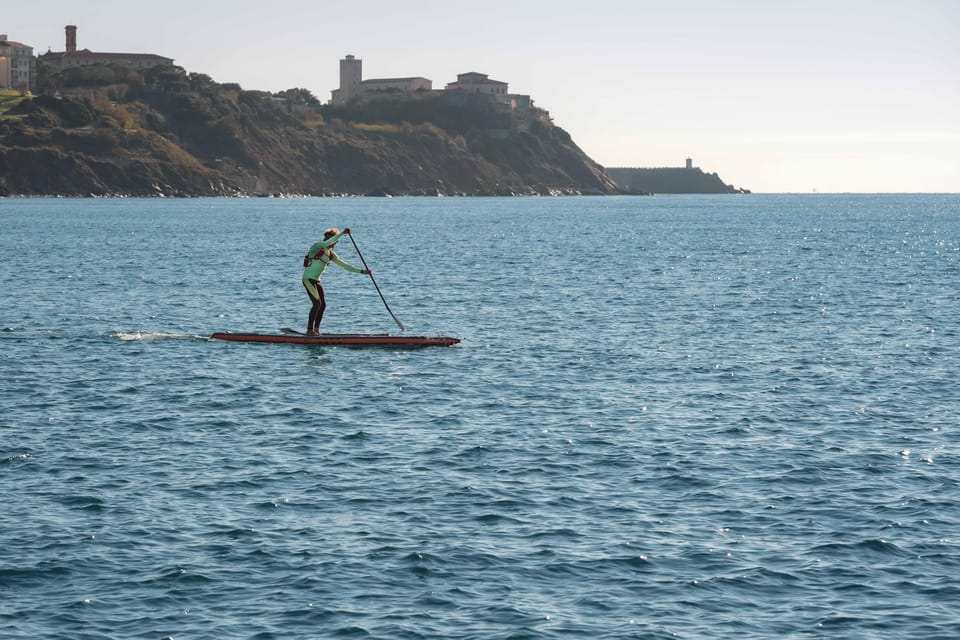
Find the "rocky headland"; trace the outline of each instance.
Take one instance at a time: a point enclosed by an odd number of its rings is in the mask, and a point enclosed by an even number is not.
[[[628,193],[659,194],[745,194],[751,191],[727,184],[715,173],[707,173],[696,167],[682,167],[638,168],[606,168],[607,175],[622,189]]]
[[[323,105],[306,90],[294,89],[275,94],[244,89],[169,65],[140,71],[99,65],[87,68],[66,70],[47,83],[46,94],[12,101],[0,115],[0,195],[49,196],[439,195],[611,194],[621,192],[605,172],[576,145],[567,132],[551,123],[548,113],[535,107],[514,111],[481,99],[435,92],[388,95],[338,106]]]

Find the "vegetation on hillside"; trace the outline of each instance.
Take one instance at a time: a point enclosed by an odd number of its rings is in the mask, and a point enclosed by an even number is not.
[[[0,121],[7,119],[18,119],[23,117],[19,115],[10,115],[9,112],[17,107],[26,97],[26,93],[15,90],[0,90]]]
[[[190,73],[171,65],[139,70],[117,65],[96,65],[60,70],[50,64],[39,65],[39,96],[12,103],[0,125],[0,194],[132,195],[349,194],[475,194],[608,193],[616,189],[597,164],[591,160],[539,109],[511,113],[489,102],[439,94],[395,95],[336,107],[322,104],[307,89],[295,88],[274,94],[218,83],[205,74]]]

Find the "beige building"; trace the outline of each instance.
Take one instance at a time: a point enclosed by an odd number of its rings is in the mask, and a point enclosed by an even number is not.
[[[331,92],[330,104],[339,105],[345,104],[358,95],[370,96],[387,93],[408,93],[424,91],[433,91],[431,81],[423,77],[389,78],[362,80],[362,61],[352,55],[348,55],[340,61],[340,87]],[[464,100],[472,100],[471,96],[478,96],[495,102],[509,109],[529,110],[533,105],[529,95],[509,94],[508,83],[490,79],[486,74],[475,72],[458,74],[456,82],[448,83],[445,87],[446,92],[456,93]],[[450,95],[454,99],[459,99],[454,95]]]
[[[446,91],[457,92],[465,96],[482,96],[511,109],[528,110],[534,105],[529,95],[517,94],[509,94],[508,89],[508,83],[490,79],[486,74],[475,72],[468,73],[458,74],[456,82],[448,83],[445,88]]]
[[[362,61],[352,55],[348,55],[340,61],[340,87],[331,92],[330,104],[345,104],[354,97],[360,95],[371,95],[381,93],[401,93],[432,90],[432,81],[423,77],[389,78],[362,80]]]
[[[485,74],[474,72],[467,72],[469,73],[458,74],[456,82],[448,83],[445,88],[448,91],[461,91],[471,94],[489,95],[494,97],[499,101],[504,102],[508,102],[508,83],[489,79],[489,77]]]
[[[411,77],[407,78],[399,78],[371,79],[362,81],[360,85],[361,92],[403,92],[426,91],[432,90],[432,83],[429,79],[421,77]]]
[[[172,64],[175,60],[154,54],[128,53],[109,53],[93,52],[88,49],[77,50],[77,26],[69,25],[65,27],[66,34],[65,51],[61,52],[49,51],[39,56],[40,59],[58,66],[62,69],[88,65],[112,63],[142,69],[164,64]]]
[[[28,89],[32,91],[36,89],[36,59],[33,55],[32,47],[19,42],[9,40],[7,34],[0,34],[0,89]]]

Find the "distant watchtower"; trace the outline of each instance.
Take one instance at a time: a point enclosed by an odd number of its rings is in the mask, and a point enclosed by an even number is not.
[[[69,25],[65,27],[66,37],[66,53],[76,53],[77,49],[77,26],[73,25]]]
[[[359,90],[360,85],[362,81],[362,60],[356,58],[352,55],[347,55],[345,58],[340,60],[340,93],[338,97],[338,102],[345,103],[351,99]]]
[[[685,167],[688,171],[693,169],[693,162],[692,158],[687,158],[686,161]]]

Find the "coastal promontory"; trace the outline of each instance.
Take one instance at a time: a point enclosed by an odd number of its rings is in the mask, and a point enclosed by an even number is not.
[[[736,187],[726,183],[715,173],[708,173],[693,165],[692,160],[688,158],[684,167],[628,168],[606,168],[606,173],[621,188],[628,193],[671,194],[742,194],[751,193],[748,189]]]
[[[494,102],[452,92],[388,93],[369,98],[359,97],[344,104],[323,104],[304,88],[271,93],[213,81],[210,77],[165,64],[142,70],[107,64],[60,71],[48,70],[47,90],[41,95],[6,96],[0,104],[0,195],[51,196],[208,196],[288,194],[317,195],[477,195],[608,194],[620,191],[612,181],[541,108],[506,110]]]

